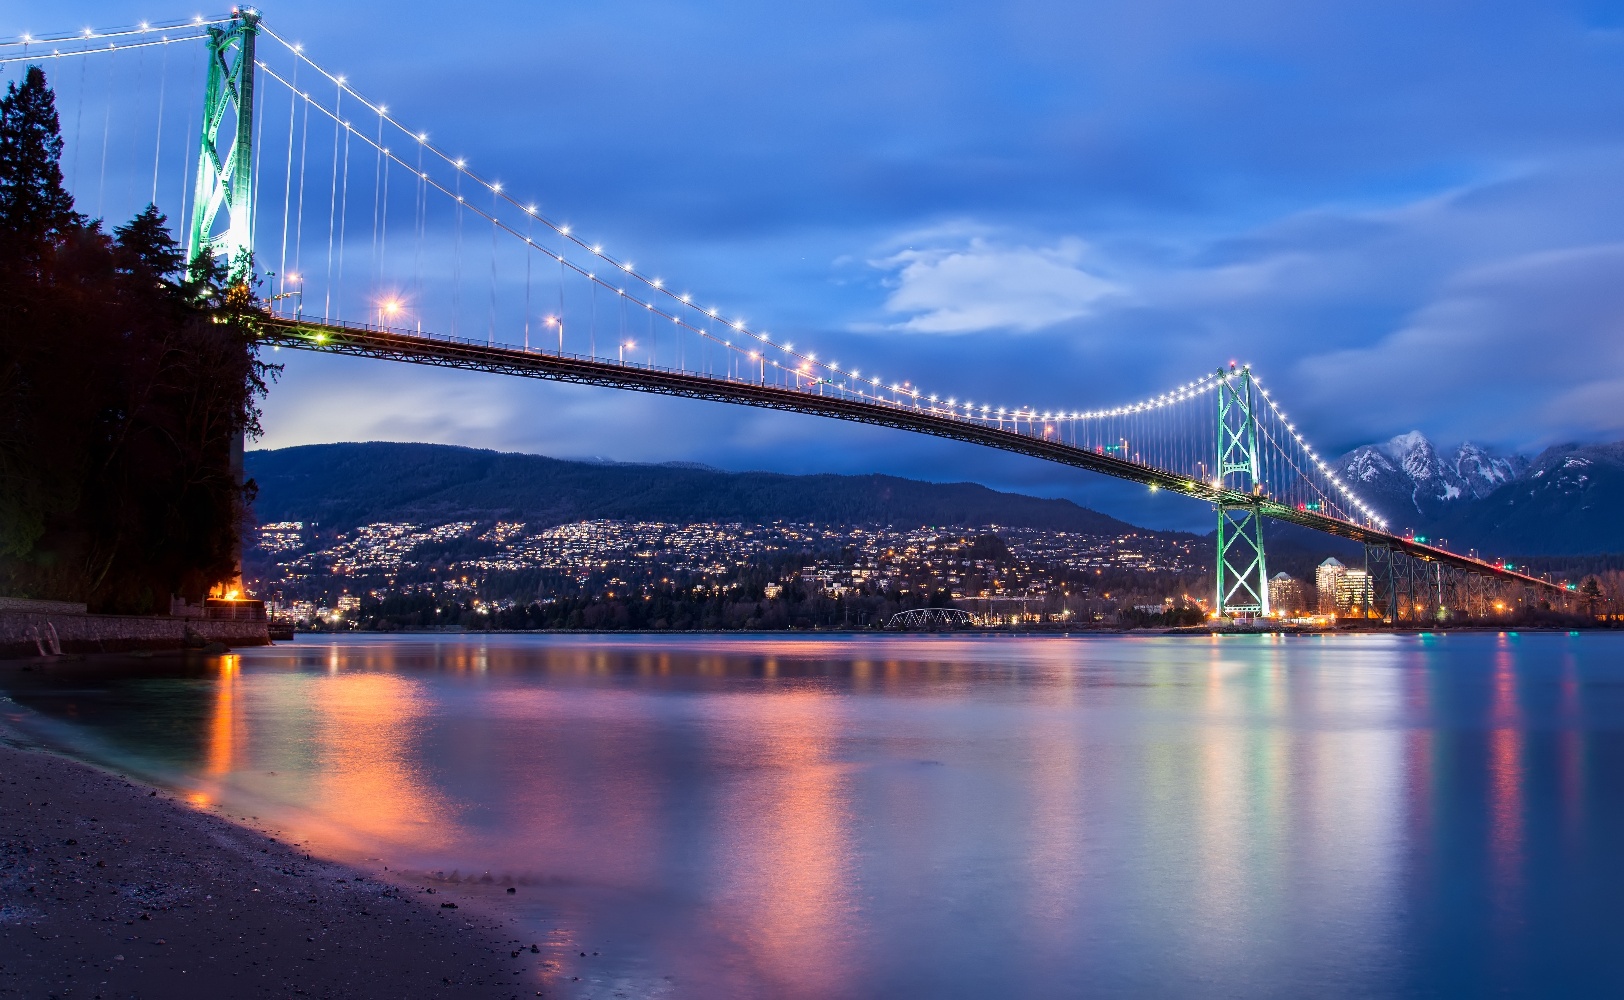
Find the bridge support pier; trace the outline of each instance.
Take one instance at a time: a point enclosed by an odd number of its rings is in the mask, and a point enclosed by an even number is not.
[[[1389,623],[1409,622],[1417,624],[1463,618],[1485,619],[1506,615],[1522,607],[1537,607],[1541,598],[1531,586],[1431,560],[1415,557],[1393,546],[1366,543],[1365,556],[1372,594],[1371,606],[1378,617]],[[1567,602],[1559,598],[1557,602],[1565,606]]]

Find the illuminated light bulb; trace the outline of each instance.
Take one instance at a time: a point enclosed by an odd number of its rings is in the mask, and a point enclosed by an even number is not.
[[[502,184],[499,182],[494,182],[491,186],[491,191],[499,193],[502,189]]]
[[[596,245],[591,247],[591,251],[595,254],[602,255],[602,249],[601,245]]]
[[[679,296],[679,300],[686,304],[691,303],[691,297],[688,293],[684,293]]]
[[[455,162],[455,166],[459,169],[465,168],[466,164],[466,160],[462,158],[458,158]]]
[[[570,232],[571,228],[568,224],[565,224],[560,226],[558,230],[561,235],[565,235],[567,236]]]
[[[341,87],[345,85],[347,81],[347,77],[343,75],[338,75],[336,79],[337,84],[341,86]]]
[[[662,279],[656,278],[652,280],[653,287],[658,288],[662,288]]]
[[[140,23],[140,30],[145,31],[150,30],[150,26],[148,22],[144,21]]]

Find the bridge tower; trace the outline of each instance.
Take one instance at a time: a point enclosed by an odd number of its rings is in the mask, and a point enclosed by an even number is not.
[[[188,259],[195,262],[206,253],[225,257],[233,278],[247,275],[253,243],[253,118],[255,91],[255,47],[261,16],[253,7],[236,7],[227,26],[208,28],[208,64],[194,199],[187,246]],[[221,133],[230,115],[229,147],[221,148]],[[216,224],[223,207],[226,214],[227,226],[217,234]]]
[[[1218,507],[1215,610],[1220,614],[1267,615],[1270,611],[1260,505],[1263,499],[1263,485],[1260,473],[1254,386],[1248,365],[1239,368],[1233,365],[1218,372],[1216,486],[1248,496],[1246,500],[1219,502]]]

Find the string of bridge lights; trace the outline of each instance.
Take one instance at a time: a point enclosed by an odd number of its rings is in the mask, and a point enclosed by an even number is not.
[[[1262,380],[1253,374],[1252,379],[1266,403],[1308,458],[1337,490],[1368,520],[1385,529],[1388,523],[1357,496],[1338,476],[1335,472],[1312,448],[1262,384]]]
[[[773,343],[770,332],[751,329],[743,319],[724,320],[720,308],[695,305],[692,294],[674,292],[663,279],[641,273],[633,264],[606,251],[601,243],[590,243],[566,224],[548,217],[533,203],[521,203],[500,182],[475,173],[465,160],[433,144],[426,132],[413,130],[390,113],[386,105],[370,100],[350,85],[346,76],[329,71],[306,55],[303,45],[290,41],[262,22],[259,29],[339,90],[491,196],[547,227],[563,240],[615,268],[618,275],[644,285],[653,296],[664,296],[684,310],[693,310],[736,334],[795,359],[787,365],[718,335],[711,329],[684,319],[682,315],[655,305],[561,254],[551,253],[491,212],[486,211],[374,139],[261,61],[259,68],[366,145],[412,173],[418,179],[456,201],[459,207],[485,220],[582,277],[680,327],[742,355],[825,386],[887,405],[903,405],[894,397],[903,396],[918,409],[926,402],[931,412],[976,421],[1095,420],[1149,411],[1213,389],[1215,376],[1206,376],[1162,395],[1124,406],[1088,411],[1039,411],[1033,407],[1000,407],[926,393],[908,381],[887,383],[878,375],[863,376],[860,368],[842,368],[837,361],[820,361],[814,352],[797,351],[791,342]],[[814,376],[812,367],[846,379]]]
[[[97,30],[87,27],[76,33],[45,35],[36,36],[28,33],[0,40],[0,48],[58,44],[143,35],[156,31],[178,30],[184,28],[196,28],[227,23],[233,18],[223,17],[209,19],[201,16],[195,18],[153,23],[144,21],[134,25],[101,30]],[[94,52],[105,51],[104,47],[90,50]]]
[[[786,365],[716,334],[709,325],[701,326],[632,293],[559,253],[552,253],[495,215],[478,207],[368,135],[275,72],[262,60],[256,66],[347,132],[467,210],[590,281],[702,338],[796,377],[811,379],[810,387],[823,386],[884,405],[911,407],[956,420],[1002,424],[1027,422],[1032,436],[1039,436],[1037,422],[1102,421],[1160,410],[1217,389],[1230,375],[1220,369],[1159,395],[1129,404],[1093,410],[1040,412],[1034,407],[997,407],[928,394],[908,382],[886,384],[878,374],[863,378],[860,370],[818,360],[815,353],[796,351],[791,343],[773,343],[768,332],[751,329],[743,319],[723,320],[719,309],[697,306],[690,294],[673,292],[661,278],[648,276],[574,233],[572,227],[541,214],[535,204],[521,204],[498,181],[487,179],[470,170],[465,158],[456,157],[434,145],[425,132],[414,132],[390,114],[387,106],[370,101],[350,87],[345,76],[329,72],[306,55],[302,45],[288,41],[261,21],[258,29],[350,97],[471,182],[553,232],[563,240],[605,262],[623,277],[643,284],[655,296],[662,295],[680,307],[724,324],[724,328],[795,360]],[[104,53],[208,38],[205,33],[43,52],[25,51],[36,46],[97,42],[230,23],[231,17],[207,19],[199,16],[189,20],[138,25],[101,31],[86,28],[81,33],[0,39],[0,64],[20,58],[41,59]],[[1361,500],[1312,449],[1254,374],[1261,396],[1311,463],[1367,520],[1385,528],[1386,522]],[[814,368],[845,378],[844,382],[811,373]],[[21,55],[6,55],[4,49],[24,48]],[[1312,479],[1292,462],[1293,469],[1312,484]]]
[[[183,42],[206,40],[209,36],[205,33],[175,35],[162,34],[158,39],[73,48],[53,48],[48,51],[27,51],[31,45],[45,43],[9,41],[0,43],[0,49],[22,47],[23,51],[15,53],[0,53],[0,65],[10,62],[34,63],[41,61],[131,51]],[[97,41],[110,36],[106,34],[87,34],[54,40],[59,43]],[[155,28],[139,29],[125,34],[143,34],[167,29]],[[177,30],[186,30],[195,26],[190,24],[179,25]]]

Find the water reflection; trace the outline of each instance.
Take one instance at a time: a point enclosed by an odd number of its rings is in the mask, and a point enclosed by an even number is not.
[[[82,752],[156,775],[210,803],[269,819],[331,854],[536,886],[533,936],[559,945],[550,995],[590,995],[611,981],[692,996],[1397,995],[1552,985],[1608,993],[1620,974],[1600,957],[1610,919],[1597,886],[1624,886],[1624,868],[1611,847],[1624,823],[1616,801],[1586,778],[1619,750],[1593,734],[1624,728],[1624,699],[1595,702],[1592,692],[1624,687],[1623,644],[1608,636],[1460,636],[1174,640],[631,640],[476,638],[300,643],[152,673],[86,665],[20,685],[17,698]],[[1562,940],[1570,958],[1557,973],[1537,962],[1542,944]],[[589,967],[578,950],[614,955]]]

